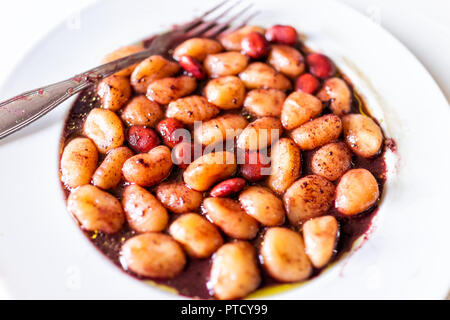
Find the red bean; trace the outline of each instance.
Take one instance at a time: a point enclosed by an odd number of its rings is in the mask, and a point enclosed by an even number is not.
[[[229,179],[222,182],[218,184],[211,190],[210,195],[213,197],[226,197],[230,195],[238,192],[241,191],[246,184],[245,180],[241,178],[232,178],[234,179]]]
[[[247,55],[252,58],[257,59],[267,56],[269,49],[269,45],[267,41],[261,33],[255,32],[251,32],[246,36],[242,39],[241,43],[242,51]]]
[[[183,136],[181,136],[180,131],[176,132],[174,131],[184,129],[183,125],[178,119],[169,118],[158,122],[157,129],[163,140],[164,144],[172,148],[176,145],[183,140]]]
[[[178,165],[181,169],[184,169],[188,167],[190,163],[194,161],[194,144],[193,144],[189,142],[182,142],[178,144],[172,149],[172,159],[174,163],[174,164]]]
[[[320,83],[318,79],[312,75],[308,73],[305,73],[298,78],[296,82],[296,90],[311,94],[313,94],[319,89]]]
[[[250,181],[258,181],[264,178],[269,175],[270,159],[266,156],[260,153],[256,152],[246,153],[244,156],[244,164],[241,165],[240,169],[243,177]]]
[[[197,79],[200,80],[204,79],[206,77],[206,73],[205,70],[200,62],[194,58],[188,55],[182,55],[179,61],[180,66],[187,72]]]
[[[293,27],[285,25],[275,25],[267,29],[265,36],[268,41],[273,42],[279,43],[287,45],[295,45],[298,39],[298,36],[296,31]]]
[[[160,144],[160,140],[157,134],[151,129],[147,128],[143,126],[131,126],[127,133],[127,139],[128,143],[133,150],[138,153],[146,153]]]
[[[326,79],[334,75],[336,71],[335,67],[331,60],[325,55],[316,53],[312,53],[307,56],[306,61],[309,67],[309,70],[311,74],[321,79]]]

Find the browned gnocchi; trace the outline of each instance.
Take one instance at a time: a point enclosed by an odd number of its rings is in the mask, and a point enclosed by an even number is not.
[[[159,279],[173,278],[183,270],[186,264],[186,257],[180,245],[173,239],[167,235],[159,233],[146,233],[132,237],[123,244],[120,254],[122,264],[125,269],[141,276]]]
[[[223,243],[223,239],[217,228],[205,218],[198,214],[194,213],[188,213],[178,218],[170,225],[169,232],[175,240],[182,244],[188,255],[195,258],[203,259],[212,255]]]
[[[169,51],[149,57],[100,81],[96,86],[81,93],[70,113],[64,130],[60,154],[60,178],[67,197],[67,207],[91,242],[128,273],[172,288],[182,295],[204,299],[242,299],[258,289],[284,282],[301,282],[317,275],[351,248],[353,241],[364,233],[377,211],[386,177],[384,152],[389,145],[381,129],[348,79],[326,55],[313,52],[299,39],[297,31],[290,26],[276,25],[267,29],[256,26],[246,26],[218,37],[183,38]],[[122,48],[107,56],[106,62],[147,49],[151,41]]]
[[[152,127],[156,125],[159,120],[163,118],[164,114],[160,106],[155,102],[148,99],[144,96],[138,96],[130,100],[130,101],[124,108],[121,114],[121,118],[126,125],[131,126],[143,126]]]

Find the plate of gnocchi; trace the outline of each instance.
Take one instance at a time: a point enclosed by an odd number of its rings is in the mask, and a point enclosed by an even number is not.
[[[0,222],[0,282],[12,298],[256,299],[444,299],[450,286],[448,245],[450,238],[446,229],[450,219],[445,213],[449,174],[446,169],[450,153],[442,144],[450,138],[448,103],[431,77],[411,53],[381,27],[334,0],[283,2],[259,1],[255,5],[260,13],[244,25],[210,37],[186,37],[162,54],[153,55],[94,84],[28,128],[0,142],[3,209]],[[141,0],[123,1],[101,1],[81,12],[80,28],[75,30],[61,26],[51,31],[28,55],[2,87],[1,96],[13,94],[43,82],[51,82],[104,62],[113,61],[153,46],[154,35],[186,21],[188,11],[192,17],[212,5],[206,0],[193,4],[174,0],[159,4],[156,13],[153,2]],[[44,61],[56,56],[53,69],[46,72]],[[435,174],[431,168],[443,168]]]

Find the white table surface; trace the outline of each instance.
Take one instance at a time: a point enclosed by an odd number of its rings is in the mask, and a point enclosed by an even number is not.
[[[450,100],[450,0],[335,0],[345,3],[365,15],[369,16],[375,23],[379,23],[401,41],[422,63],[434,78],[449,102]],[[95,2],[97,0],[79,0],[75,1],[45,0],[36,1],[32,0],[17,0],[9,2],[0,12],[0,24],[2,48],[0,52],[0,84],[6,79],[28,50],[56,25],[63,21],[66,28],[82,28],[82,20],[78,13],[83,8]],[[0,276],[0,298],[8,298],[6,290],[2,289]],[[0,101],[8,98],[0,96]],[[22,88],[24,90],[33,88]],[[257,3],[257,0],[251,1]]]

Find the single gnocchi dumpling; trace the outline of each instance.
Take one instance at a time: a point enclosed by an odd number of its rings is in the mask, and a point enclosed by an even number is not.
[[[100,165],[96,170],[92,178],[92,184],[102,189],[107,190],[116,187],[120,183],[122,176],[122,167],[125,161],[129,158],[133,156],[134,154],[129,148],[125,147],[120,147],[111,150],[107,154],[105,158]]]
[[[202,202],[203,197],[202,193],[195,190],[189,188],[182,182],[172,182],[170,183],[163,183],[156,187],[155,192],[157,197],[162,204],[169,210],[174,213],[179,214],[194,212],[199,208]]]
[[[120,260],[125,270],[129,270],[143,277],[149,277],[159,279],[170,279],[182,272],[186,264],[186,257],[180,245],[170,236],[160,233],[145,233],[133,237],[127,240],[123,245],[120,252]]]
[[[166,210],[160,202],[149,192],[145,189],[137,185],[130,185],[125,188],[122,197],[122,204],[125,211],[128,223],[133,230],[140,232],[156,232],[163,231],[166,227],[169,220],[169,216]]]
[[[244,211],[238,202],[228,198],[206,198],[203,203],[204,209],[209,219],[215,224],[227,235],[232,238],[245,240],[254,238],[258,231],[258,222]]]
[[[117,111],[123,107],[131,97],[132,91],[129,78],[113,75],[106,78],[99,83],[97,89],[97,93],[101,100],[103,108],[113,111]]]
[[[121,147],[125,139],[123,125],[119,117],[113,111],[97,108],[93,108],[90,112],[87,117],[83,128],[84,134],[94,142],[99,152],[106,153],[114,148]]]
[[[163,78],[170,77],[177,73],[180,69],[179,65],[175,62],[170,61],[159,55],[154,55],[144,60],[136,66],[131,76],[131,83],[135,91],[142,94],[145,94],[149,85],[155,80]]]
[[[339,234],[338,223],[336,219],[331,215],[326,216],[315,218],[307,221],[303,226],[303,236],[307,255],[315,268],[323,268],[332,259]]]
[[[359,169],[352,169],[342,176],[336,188],[336,198],[335,205],[339,212],[345,215],[352,216],[360,213],[368,209],[377,202],[380,194],[379,191],[378,183],[372,173],[366,169],[361,168]]]
[[[68,210],[79,222],[84,230],[91,231],[98,231],[110,234],[118,232],[124,223],[125,219],[124,213],[121,205],[118,199],[112,195],[97,188],[91,185],[84,185],[72,191],[68,197],[67,206]]]
[[[360,114],[353,114],[342,117],[342,121],[344,128],[344,134],[347,145],[359,156],[367,158],[374,156],[380,151],[383,141],[383,135],[381,129],[375,122],[375,121],[368,117]]]
[[[352,93],[345,81],[339,78],[330,78],[324,82],[322,89],[317,93],[317,97],[325,102],[329,102],[329,107],[333,113],[339,116],[343,116],[351,111]]]
[[[248,63],[248,58],[244,55],[238,52],[232,51],[228,52],[213,54],[209,54],[206,58],[204,62],[204,66],[207,73],[213,78],[233,75],[237,75],[247,67]]]
[[[205,88],[205,95],[209,102],[222,109],[226,110],[240,108],[244,102],[246,90],[244,85],[241,80],[237,77],[233,76],[228,76],[210,80]]]
[[[147,98],[142,95],[133,98],[129,102],[124,108],[121,114],[121,118],[126,125],[131,126],[142,126],[153,127],[163,118],[164,114],[161,108],[157,102],[151,101]]]
[[[281,225],[284,221],[285,213],[282,201],[268,189],[260,186],[251,186],[239,194],[239,202],[246,213],[254,218],[264,226],[276,226]]]
[[[81,137],[71,140],[65,147],[61,159],[60,165],[61,169],[61,181],[70,188],[75,188],[89,183],[97,165],[98,159],[98,154],[96,146],[90,139]]]
[[[222,45],[217,41],[212,39],[204,38],[192,38],[183,42],[175,48],[173,55],[174,59],[178,61],[182,56],[187,55],[200,61],[202,61],[210,54],[214,54],[222,51],[223,49]]]
[[[276,227],[268,229],[263,240],[260,251],[263,261],[263,266],[271,276],[279,281],[286,282],[290,282],[306,280],[312,272],[312,266],[305,251],[303,240],[300,234],[287,228]]]
[[[334,185],[323,177],[315,175],[309,175],[296,181],[286,192],[283,198],[288,218],[291,224],[298,226],[309,219],[320,216],[327,212],[333,204],[335,189]]]
[[[261,281],[261,276],[257,264],[255,251],[253,247],[249,242],[239,241],[225,244],[217,251],[213,259],[208,286],[213,291],[215,296],[219,299],[237,299],[242,298],[257,289]]]
[[[200,215],[195,213],[188,213],[178,218],[170,225],[169,232],[175,240],[182,244],[183,247],[189,256],[200,259],[210,257],[223,243],[223,239],[216,227],[206,219]]]

